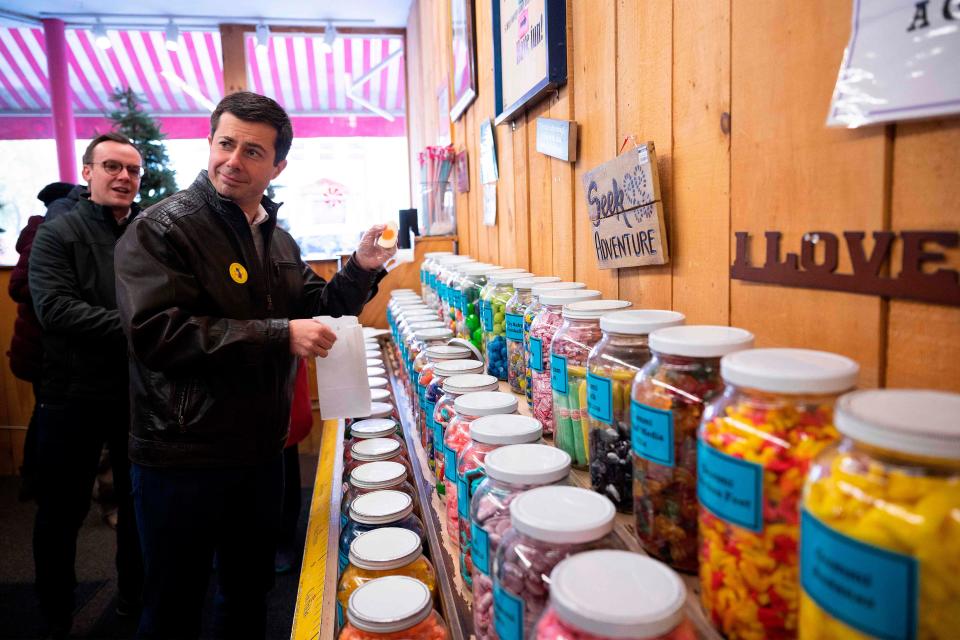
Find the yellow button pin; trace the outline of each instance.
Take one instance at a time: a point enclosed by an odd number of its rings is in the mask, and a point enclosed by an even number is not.
[[[235,262],[229,266],[229,273],[234,282],[240,284],[244,284],[248,279],[248,273],[244,266]]]

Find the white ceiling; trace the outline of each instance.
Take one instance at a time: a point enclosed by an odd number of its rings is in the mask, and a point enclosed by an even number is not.
[[[66,23],[89,24],[95,15],[100,17],[105,25],[142,26],[165,24],[171,16],[186,26],[208,26],[228,22],[264,22],[271,24],[322,26],[323,21],[333,20],[336,26],[377,27],[406,27],[411,0],[315,0],[308,2],[297,0],[157,0],[140,0],[134,3],[106,3],[101,0],[1,0],[0,5],[0,22],[10,23],[10,13],[37,18],[62,16]]]

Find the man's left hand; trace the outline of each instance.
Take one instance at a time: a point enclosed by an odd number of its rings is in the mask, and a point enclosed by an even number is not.
[[[383,267],[388,260],[396,254],[396,246],[386,249],[378,245],[377,241],[381,234],[387,227],[383,224],[378,224],[373,226],[365,232],[356,250],[356,259],[360,267],[369,271],[375,271]]]

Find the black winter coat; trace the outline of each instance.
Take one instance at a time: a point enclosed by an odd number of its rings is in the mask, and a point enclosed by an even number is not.
[[[129,451],[131,460],[142,465],[198,468],[257,464],[280,455],[286,441],[296,363],[289,346],[289,320],[324,315],[356,315],[373,295],[385,271],[367,272],[352,259],[327,283],[302,261],[298,246],[288,233],[276,226],[278,205],[265,198],[261,201],[270,218],[256,229],[264,238],[264,259],[258,259],[247,218],[236,204],[219,196],[203,170],[192,186],[153,206],[135,221],[117,247],[117,290],[121,320],[130,342],[132,423]]]
[[[30,253],[28,281],[35,312],[43,329],[43,359],[40,383],[41,400],[49,402],[61,402],[76,399],[125,399],[128,388],[126,345],[117,310],[114,267],[114,248],[128,223],[118,224],[110,210],[94,203],[84,194],[71,211],[39,225]],[[137,215],[138,209],[134,204],[130,219]]]

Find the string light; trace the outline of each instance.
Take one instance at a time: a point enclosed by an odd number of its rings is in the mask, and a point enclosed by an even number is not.
[[[112,44],[107,34],[105,26],[101,22],[99,18],[97,18],[95,24],[93,25],[92,32],[96,43],[100,48],[105,49],[111,48]]]
[[[179,28],[171,19],[168,24],[165,31],[165,45],[168,51],[177,51],[179,44]]]

